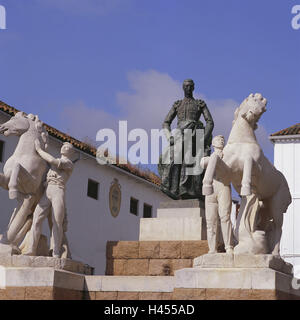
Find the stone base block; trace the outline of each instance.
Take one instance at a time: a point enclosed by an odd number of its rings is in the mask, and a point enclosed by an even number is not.
[[[293,274],[293,266],[289,263],[285,262],[280,256],[276,256],[269,254],[260,254],[256,255],[250,254],[235,254],[217,253],[215,254],[206,254],[196,258],[194,260],[193,266],[200,268],[269,268],[287,274]]]
[[[40,256],[12,255],[0,254],[0,266],[6,267],[23,268],[52,268],[52,269],[68,271],[76,273],[90,275],[94,273],[94,269],[88,265],[84,264],[80,262],[69,259],[48,257]]]
[[[60,270],[55,270],[52,268],[11,268],[0,267],[0,300],[79,300],[83,299],[83,295],[85,278],[84,275],[77,274]]]
[[[296,299],[300,299],[300,290],[296,288],[294,275],[284,273],[265,266],[267,266],[269,262],[261,258],[259,267],[247,267],[243,266],[235,267],[226,266],[222,267],[205,266],[205,262],[200,266],[193,268],[189,268],[175,271],[175,286],[176,290],[188,289],[189,293],[192,290],[201,291],[205,290],[205,299],[210,299],[214,298],[211,292],[215,292],[218,299],[226,299],[226,295],[220,295],[221,292],[227,292],[228,297],[243,299],[254,299],[252,298],[263,299],[269,297],[273,299],[278,299],[281,293],[281,298]]]
[[[201,240],[206,240],[206,233],[205,222],[202,217],[195,218],[183,217],[178,217],[174,218],[144,218],[140,219],[140,226],[139,241],[177,241],[188,240],[192,241]]]
[[[140,221],[140,226],[139,241],[158,241],[195,240],[206,240],[207,238],[206,234],[205,213],[204,204],[198,200],[182,200],[164,203],[161,203],[160,208],[157,209],[157,218],[142,218]]]

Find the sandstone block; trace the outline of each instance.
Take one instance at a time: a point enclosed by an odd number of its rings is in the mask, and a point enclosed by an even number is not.
[[[179,259],[181,256],[181,241],[161,241],[160,244],[160,254],[159,258],[164,259]]]
[[[127,260],[123,259],[116,259],[114,260],[113,261],[113,275],[126,275],[126,268]]]
[[[139,295],[139,300],[161,300],[162,298],[162,293],[160,292],[140,292]]]
[[[25,300],[53,300],[54,296],[53,291],[53,287],[26,287],[25,292]]]
[[[205,300],[206,298],[206,294],[205,289],[186,289],[176,288],[174,291],[173,296],[173,300]]]
[[[158,241],[140,241],[139,246],[139,258],[143,258],[143,259],[147,258],[156,259],[154,258],[159,258],[160,246],[160,242]]]
[[[168,259],[151,259],[149,263],[149,275],[156,276],[167,276],[171,275],[173,271],[172,264],[172,260]]]
[[[203,240],[204,241],[182,241],[181,248],[181,258],[188,259],[193,259],[197,257],[205,254],[208,253],[208,246],[207,241]]]
[[[137,241],[118,241],[116,245],[112,246],[111,250],[111,254],[112,254],[111,258],[120,259],[137,259],[139,256],[139,242]]]
[[[175,270],[177,270],[185,268],[191,268],[193,264],[193,260],[191,259],[173,259],[172,262],[172,276]]]
[[[118,292],[117,299],[118,300],[139,300],[139,292]]]
[[[148,275],[149,273],[149,260],[147,259],[130,259],[128,260],[127,261],[125,270],[126,275],[137,276]]]
[[[113,292],[106,292],[100,291],[95,293],[95,300],[117,300],[118,293],[117,291]]]

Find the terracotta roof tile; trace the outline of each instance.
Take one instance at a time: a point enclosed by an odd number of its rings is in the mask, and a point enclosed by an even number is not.
[[[272,134],[270,135],[273,136],[281,136],[296,135],[300,135],[300,123],[299,123],[297,124],[296,124],[290,127],[279,131]]]
[[[96,157],[97,149],[94,147],[88,144],[74,138],[56,129],[55,128],[44,123],[44,125],[49,135],[54,137],[58,139],[63,142],[69,142],[73,145],[78,149],[92,156]],[[161,182],[160,178],[154,173],[150,171],[145,171],[138,168],[129,163],[127,164],[117,164],[113,165],[121,169],[139,177],[154,184],[159,186]],[[21,110],[19,110],[6,104],[0,100],[0,110],[3,111],[11,116],[15,116],[14,115]]]

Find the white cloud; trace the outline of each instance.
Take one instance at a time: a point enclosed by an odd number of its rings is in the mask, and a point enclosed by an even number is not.
[[[90,107],[81,102],[64,108],[63,113],[65,127],[69,129],[70,133],[81,139],[88,136],[95,141],[96,134],[99,129],[110,128],[117,131],[119,120],[128,120],[128,130],[135,128],[142,128],[150,132],[150,129],[161,129],[163,121],[175,100],[182,99],[183,94],[182,89],[182,83],[172,78],[167,74],[158,72],[154,70],[144,71],[132,71],[128,75],[129,86],[132,92],[120,92],[116,93],[117,101],[119,105],[119,112],[122,116],[118,116],[110,114],[100,108]],[[205,97],[203,94],[195,92],[195,97],[201,97],[206,101],[215,122],[214,135],[223,134],[227,140],[231,129],[235,109],[239,106],[238,102],[232,99],[213,99]],[[256,133],[258,140],[264,150],[270,155],[272,151],[272,146],[269,141],[267,132],[263,126],[259,124],[259,127]],[[174,120],[175,127],[178,120]]]
[[[73,14],[82,15],[102,15],[107,13],[122,5],[124,5],[127,3],[123,0],[36,0],[38,4],[45,5],[50,7],[54,7],[59,9]]]

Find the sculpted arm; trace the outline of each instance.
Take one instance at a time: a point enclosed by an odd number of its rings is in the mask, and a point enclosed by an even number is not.
[[[171,124],[175,117],[176,117],[177,113],[176,107],[175,104],[177,103],[174,103],[174,104],[169,112],[166,117],[163,123],[163,129],[167,129],[165,130],[166,138],[169,140],[171,136]]]
[[[43,150],[42,149],[39,141],[37,139],[35,142],[35,147],[37,152],[41,157],[42,158],[49,163],[49,164],[54,165],[57,167],[59,166],[59,160],[55,158],[51,155]]]
[[[213,130],[214,126],[214,122],[210,112],[205,102],[203,102],[202,112],[205,120],[206,121],[205,132],[205,136],[204,138],[206,141],[211,134]]]

